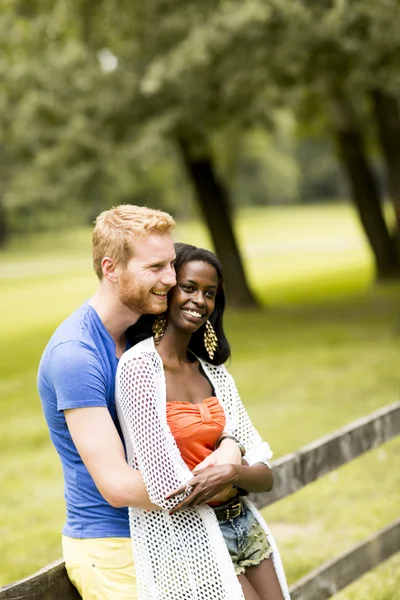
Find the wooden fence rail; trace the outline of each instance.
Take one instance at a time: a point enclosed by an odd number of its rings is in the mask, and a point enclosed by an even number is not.
[[[400,402],[396,402],[354,422],[330,435],[323,437],[293,453],[285,456],[273,463],[274,481],[274,491],[265,494],[251,495],[251,499],[258,507],[262,508],[295,492],[331,471],[351,461],[355,458],[400,434]],[[326,600],[370,570],[400,550],[400,519],[371,536],[366,540],[314,570],[294,584],[290,589],[292,600]],[[58,560],[29,577],[0,589],[0,600],[78,600],[80,596],[70,582],[66,573],[63,560]]]
[[[327,600],[335,594],[370,570],[374,568],[400,550],[400,519],[387,527],[372,535],[346,552],[325,563],[296,582],[291,588],[291,600]]]
[[[349,462],[357,457],[391,439],[400,433],[400,401],[384,407],[365,417],[359,419],[346,426],[303,447],[297,451],[287,455],[273,462],[274,486],[272,491],[258,494],[251,496],[251,500],[259,508],[263,508],[297,491],[326,474]]]

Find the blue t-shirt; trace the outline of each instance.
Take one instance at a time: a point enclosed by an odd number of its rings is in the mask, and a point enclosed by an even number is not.
[[[128,508],[114,508],[103,498],[80,457],[69,432],[63,410],[84,407],[107,407],[120,434],[119,426],[117,422],[114,393],[117,364],[115,344],[95,310],[86,302],[59,326],[50,340],[44,352],[40,363],[38,377],[38,387],[45,416],[53,443],[61,459],[65,483],[65,494],[67,517],[62,534],[76,538],[119,537],[129,537]]]

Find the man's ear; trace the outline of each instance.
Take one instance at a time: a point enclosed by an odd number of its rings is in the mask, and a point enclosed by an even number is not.
[[[101,264],[103,275],[103,277],[112,283],[117,283],[118,279],[118,275],[116,270],[116,266],[114,260],[111,258],[106,256],[102,260]]]

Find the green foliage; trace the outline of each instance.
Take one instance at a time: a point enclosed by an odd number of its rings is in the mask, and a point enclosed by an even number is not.
[[[362,115],[368,119],[369,106],[364,100],[366,90],[376,87],[397,94],[399,87],[400,42],[397,34],[400,24],[397,0],[353,2],[346,0],[313,1],[271,0],[226,0],[220,2],[185,0],[150,0],[146,3],[123,0],[78,1],[10,0],[0,10],[0,73],[3,83],[0,93],[0,202],[6,209],[12,229],[43,227],[58,222],[89,222],[101,209],[122,202],[134,202],[168,209],[179,215],[193,215],[194,203],[173,145],[177,135],[191,140],[195,151],[201,154],[211,141],[218,165],[232,191],[235,204],[283,203],[337,196],[344,191],[337,164],[326,141],[329,118],[325,104],[333,85],[345,87]],[[301,121],[304,144],[282,122],[282,114]]]
[[[167,209],[177,208],[177,214],[190,214],[193,206],[190,192],[171,149],[157,137],[158,128],[155,124],[146,138],[140,137],[138,121],[130,117],[134,103],[133,89],[136,81],[135,71],[122,58],[117,70],[108,70],[115,57],[100,46],[98,51],[82,34],[83,16],[67,3],[60,1],[53,5],[40,2],[31,4],[21,17],[15,20],[18,3],[12,3],[2,22],[2,46],[8,54],[9,61],[0,63],[0,70],[6,84],[0,99],[2,114],[0,121],[4,141],[2,166],[4,171],[3,188],[0,192],[9,215],[10,224],[14,230],[52,225],[58,220],[66,225],[74,219],[82,223],[92,221],[99,211],[111,205],[126,202],[151,205]],[[105,14],[89,14],[94,38],[101,44]],[[179,207],[176,200],[179,196],[187,198],[186,206]],[[109,3],[101,3],[98,8],[107,12]]]
[[[214,136],[215,159],[220,168],[229,189],[233,201],[236,206],[250,205],[281,204],[289,204],[297,201],[300,175],[296,158],[295,126],[290,112],[282,112],[276,119],[275,127],[269,131],[259,128],[244,131],[235,127],[227,128],[218,136]]]

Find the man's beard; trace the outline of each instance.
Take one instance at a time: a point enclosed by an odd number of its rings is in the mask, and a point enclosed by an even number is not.
[[[132,276],[125,272],[121,272],[119,280],[119,286],[118,295],[120,302],[136,314],[156,314],[165,312],[167,305],[157,300],[146,287],[142,286],[134,280],[133,281]]]

